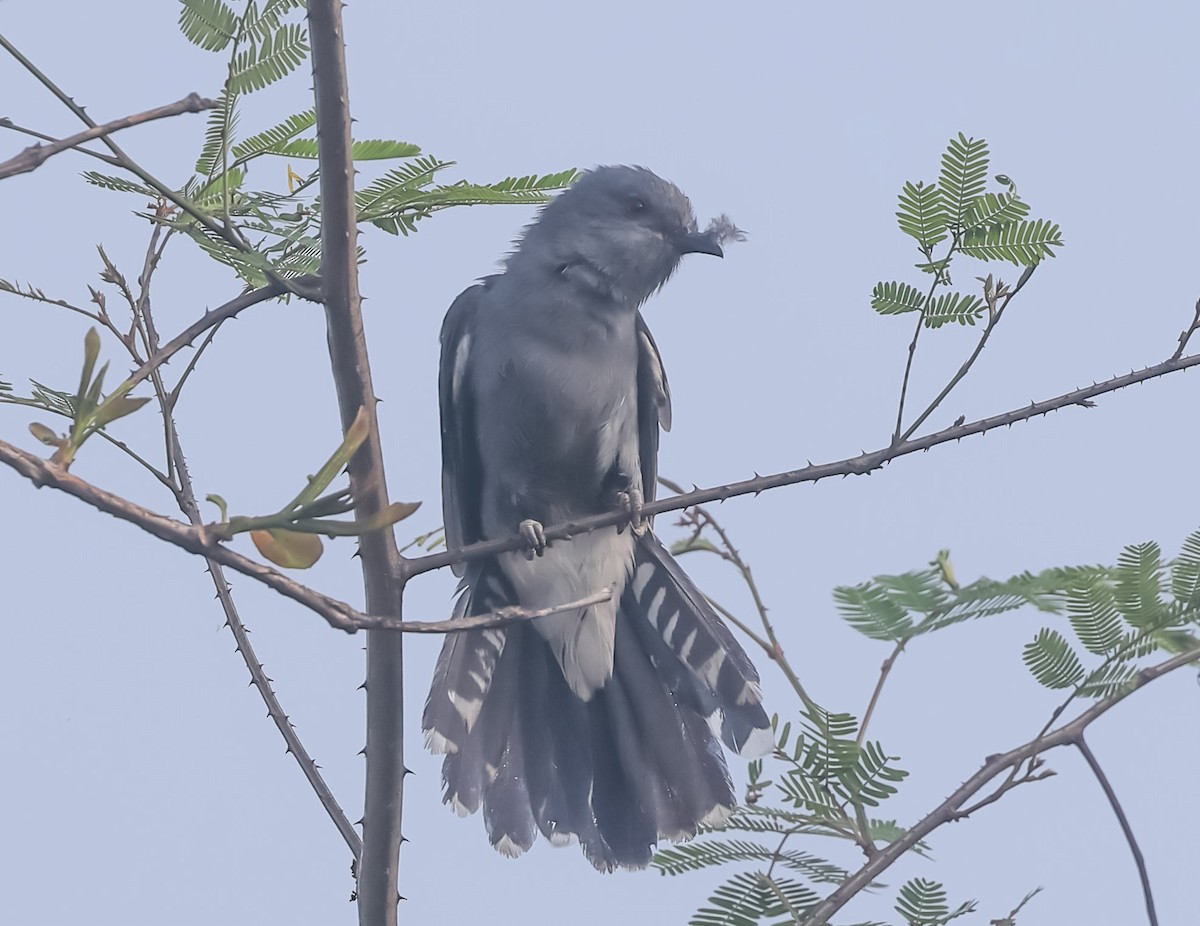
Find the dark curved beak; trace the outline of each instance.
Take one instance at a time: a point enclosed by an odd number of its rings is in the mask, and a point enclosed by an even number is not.
[[[711,230],[702,232],[685,233],[677,238],[677,245],[681,254],[696,253],[707,254],[723,258],[723,250],[716,235]]]

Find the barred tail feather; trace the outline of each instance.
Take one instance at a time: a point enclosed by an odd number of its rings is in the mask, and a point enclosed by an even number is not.
[[[768,716],[763,708],[758,674],[745,652],[699,590],[652,532],[644,532],[635,550],[634,573],[624,592],[623,608],[644,615],[645,621],[639,627],[641,639],[673,694],[701,712],[728,748],[744,757],[753,758],[768,754],[775,744]]]
[[[549,642],[530,623],[516,623],[496,631],[469,631],[446,638],[422,723],[431,749],[444,753],[445,800],[462,814],[482,810],[490,842],[500,852],[514,857],[529,849],[539,831],[557,846],[577,840],[589,861],[599,870],[646,867],[656,841],[690,839],[701,826],[723,824],[735,803],[721,742],[743,754],[756,754],[771,737],[754,667],[702,596],[649,531],[637,542],[633,572],[616,608],[611,679],[585,702],[571,688]],[[459,613],[480,613],[515,602],[516,596],[496,568],[478,567]]]

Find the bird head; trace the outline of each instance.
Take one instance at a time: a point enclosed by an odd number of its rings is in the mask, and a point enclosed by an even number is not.
[[[527,228],[510,263],[535,256],[554,263],[554,270],[633,305],[638,305],[666,282],[686,253],[702,253],[721,257],[726,239],[741,240],[744,236],[725,215],[713,221],[705,231],[699,231],[691,203],[679,188],[643,167],[604,166],[585,173],[569,189],[544,206],[536,222]]]

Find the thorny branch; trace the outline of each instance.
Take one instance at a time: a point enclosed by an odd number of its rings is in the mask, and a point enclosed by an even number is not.
[[[642,509],[642,516],[647,517],[700,504],[753,494],[784,486],[817,481],[834,476],[867,475],[896,459],[946,443],[1001,428],[1071,406],[1089,407],[1095,397],[1152,379],[1200,365],[1200,353],[1184,357],[1171,358],[1141,370],[1118,376],[1004,413],[949,427],[918,438],[913,438],[847,459],[711,487],[649,502]],[[522,548],[525,541],[515,535],[508,538],[472,544],[462,548],[410,559],[405,562],[405,579],[461,561],[482,558]],[[547,540],[563,539],[626,521],[629,514],[621,509],[551,526],[544,529]]]
[[[74,135],[46,144],[31,145],[9,160],[0,163],[0,180],[19,174],[34,171],[52,156],[90,141],[107,136],[117,131],[155,120],[187,113],[195,113],[216,108],[216,102],[193,93],[173,103],[91,127]]]
[[[272,683],[255,651],[220,563],[206,556],[207,570],[239,653],[271,719],[315,794],[356,859],[361,852],[361,840],[285,712]],[[153,370],[151,377],[165,433],[168,469],[175,479],[174,490],[179,507],[193,526],[202,526],[203,520],[174,417],[174,407],[178,391],[199,355],[197,351],[175,390],[167,391],[158,368]],[[160,344],[151,306],[151,281],[170,234],[164,236],[162,224],[154,224],[138,281],[139,291],[135,299],[122,279],[121,287],[129,304],[134,326],[142,336],[147,354],[152,357],[159,352]],[[126,345],[135,360],[137,356],[132,338]],[[217,330],[214,326],[208,333],[209,337]]]
[[[348,431],[362,409],[368,417],[368,436],[352,458],[349,473],[356,518],[360,523],[389,508],[388,493],[358,281],[357,231],[349,99],[341,0],[308,0],[308,14],[320,173],[322,271],[330,358],[343,430]],[[358,921],[365,926],[394,926],[397,922],[399,855],[402,842],[403,784],[408,770],[404,763],[403,634],[377,630],[368,635],[366,677],[366,785],[362,823],[363,845],[357,869]],[[391,529],[367,532],[358,539],[367,610],[401,615],[404,564]]]
[[[392,617],[367,615],[226,548],[204,527],[194,528],[165,517],[89,483],[31,453],[0,441],[0,460],[39,486],[49,485],[74,496],[100,510],[127,521],[187,551],[202,555],[220,550],[219,563],[260,581],[325,618],[332,626],[345,630],[378,628],[409,629],[406,623]],[[1199,354],[1170,360],[1012,411],[950,428],[849,459],[685,493],[647,503],[642,512],[647,516],[789,485],[836,476],[867,475],[896,458],[1009,425],[1073,405],[1083,405],[1093,397],[1200,364]],[[463,548],[404,560],[404,580],[463,560],[474,559],[521,548],[524,541],[515,537],[475,544]],[[545,531],[548,539],[562,539],[624,521],[629,514],[622,510],[552,526]],[[157,352],[156,357],[185,336],[186,332]],[[142,375],[155,357],[133,376]]]

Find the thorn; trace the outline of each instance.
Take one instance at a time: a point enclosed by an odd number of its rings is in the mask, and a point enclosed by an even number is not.
[[[407,776],[415,773],[413,771],[407,767],[403,769],[402,775]]]
[[[357,754],[358,755],[363,756],[365,757],[367,753],[367,749],[365,745]]]

